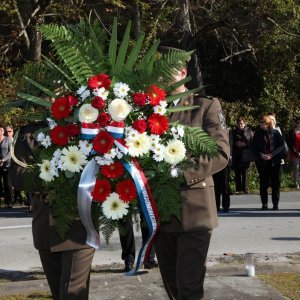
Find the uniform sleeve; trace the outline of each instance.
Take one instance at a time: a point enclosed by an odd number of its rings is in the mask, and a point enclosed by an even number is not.
[[[210,158],[202,156],[195,158],[195,163],[199,164],[200,168],[198,169],[190,168],[185,171],[184,174],[187,186],[191,186],[199,182],[223,169],[227,166],[230,155],[229,134],[224,121],[224,117],[222,111],[220,103],[217,99],[213,100],[208,100],[210,101],[208,106],[202,117],[202,124],[199,118],[199,126],[203,125],[202,126],[202,129],[206,131],[216,142],[219,147],[219,152],[217,156]]]

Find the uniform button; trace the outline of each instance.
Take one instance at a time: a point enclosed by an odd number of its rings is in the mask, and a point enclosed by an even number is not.
[[[206,183],[204,181],[202,184],[203,187],[206,187]]]
[[[189,101],[188,100],[184,100],[183,102],[183,106],[188,106],[189,105]]]

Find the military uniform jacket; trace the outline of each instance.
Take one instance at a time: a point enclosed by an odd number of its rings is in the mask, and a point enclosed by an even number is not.
[[[181,124],[193,127],[200,127],[210,135],[216,142],[219,147],[219,154],[213,158],[203,157],[194,158],[200,166],[198,170],[191,168],[184,171],[184,175],[186,183],[182,188],[181,194],[182,200],[182,206],[181,221],[174,217],[170,223],[165,223],[161,225],[161,231],[168,232],[204,231],[212,229],[218,226],[216,205],[215,201],[214,186],[212,175],[225,168],[228,162],[230,155],[229,137],[221,107],[219,100],[215,98],[211,99],[205,98],[201,98],[194,96],[182,98],[178,105],[181,106],[191,106],[196,105],[200,107],[193,110],[178,112],[171,115],[170,122],[179,121]]]

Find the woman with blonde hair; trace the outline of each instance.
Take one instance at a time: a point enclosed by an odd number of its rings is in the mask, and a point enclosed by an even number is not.
[[[260,195],[262,206],[262,210],[268,210],[268,188],[271,183],[272,195],[273,210],[278,210],[278,206],[280,195],[280,186],[281,164],[281,160],[286,154],[283,136],[279,132],[279,131],[273,128],[271,119],[269,115],[264,115],[260,118],[259,129],[255,133],[251,145],[252,151],[255,156],[255,161],[258,173],[259,173]]]

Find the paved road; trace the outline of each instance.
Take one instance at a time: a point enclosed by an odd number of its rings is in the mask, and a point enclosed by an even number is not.
[[[213,265],[221,256],[235,254],[243,254],[247,252],[252,252],[263,256],[268,254],[268,259],[274,257],[277,261],[281,254],[300,252],[300,192],[287,192],[281,194],[281,198],[279,207],[280,211],[261,211],[259,199],[258,195],[236,195],[231,197],[231,211],[228,213],[219,213],[219,220],[220,226],[214,230],[211,245],[209,252],[209,263]],[[31,271],[41,267],[37,252],[32,245],[31,228],[31,216],[27,213],[25,208],[20,208],[16,207],[11,210],[0,209],[0,272],[11,271]],[[114,234],[109,245],[106,245],[103,239],[100,250],[96,252],[93,263],[94,266],[121,262],[121,250],[118,235]],[[136,236],[137,247],[139,247],[141,240],[141,234],[137,231]]]

